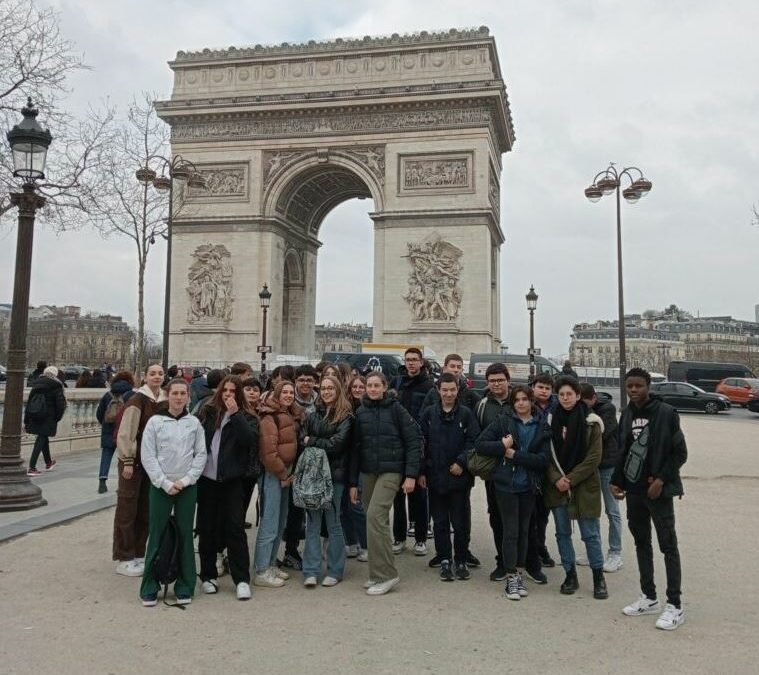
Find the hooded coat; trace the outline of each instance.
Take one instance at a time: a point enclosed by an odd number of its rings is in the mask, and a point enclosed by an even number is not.
[[[38,393],[44,395],[46,403],[45,410],[45,415],[43,419],[31,419],[25,408],[24,417],[24,426],[27,433],[54,438],[57,432],[57,424],[63,417],[66,407],[66,401],[63,391],[63,386],[60,381],[55,378],[43,375],[34,380],[29,394],[29,398]]]

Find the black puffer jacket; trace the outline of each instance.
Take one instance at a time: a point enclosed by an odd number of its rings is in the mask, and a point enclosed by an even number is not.
[[[599,469],[605,469],[615,467],[618,463],[621,452],[620,451],[617,437],[618,435],[618,424],[617,420],[616,409],[611,400],[610,396],[603,394],[599,394],[597,404],[593,406],[593,410],[601,419],[603,423],[602,443],[603,447],[601,464],[599,465]]]
[[[38,393],[42,393],[45,397],[46,402],[45,409],[45,415],[43,419],[30,419],[26,408],[24,414],[24,426],[27,433],[50,437],[54,437],[57,432],[57,424],[63,417],[66,407],[66,401],[63,391],[63,386],[59,380],[46,376],[42,376],[33,381],[31,390],[29,394],[29,398]]]
[[[465,378],[460,378],[459,385],[459,391],[457,397],[457,402],[474,412],[478,403],[482,397],[475,391],[467,387]],[[422,405],[423,410],[440,402],[440,395],[437,387],[433,386],[426,395]]]
[[[386,394],[382,399],[374,401],[365,396],[362,400],[362,404],[356,411],[356,419],[354,425],[353,444],[350,461],[349,482],[350,487],[357,487],[359,472],[374,474],[391,473],[399,473],[406,477],[417,478],[420,472],[421,454],[421,435],[419,427],[397,399]]]
[[[434,388],[434,382],[427,369],[423,367],[417,375],[413,376],[408,375],[405,371],[405,367],[401,367],[399,376],[393,382],[391,388],[395,390],[398,399],[406,411],[410,413],[414,420],[418,421],[420,418],[425,398],[428,392]]]
[[[241,410],[230,416],[229,420],[222,430],[218,457],[217,480],[224,481],[250,475],[251,470],[258,465],[258,420],[254,415],[249,415]],[[207,453],[211,456],[211,443],[216,431],[217,410],[213,405],[206,405],[202,410],[199,418],[204,429]]]
[[[304,435],[308,440],[304,442],[306,446],[317,447],[325,450],[329,462],[333,482],[345,483],[347,476],[347,462],[351,440],[354,419],[352,413],[339,422],[335,422],[326,417],[326,408],[322,405],[317,405],[316,410],[307,416],[304,425]]]

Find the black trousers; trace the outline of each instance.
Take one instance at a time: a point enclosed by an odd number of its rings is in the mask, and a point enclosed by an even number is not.
[[[418,487],[408,496],[409,510],[409,518],[407,518],[406,503],[406,496],[402,490],[398,492],[394,500],[393,509],[393,533],[395,541],[405,541],[407,537],[408,525],[408,520],[415,522],[415,542],[426,542],[429,519],[428,490]]]
[[[497,567],[502,567],[503,557],[502,544],[503,546],[503,525],[496,497],[494,481],[488,479],[485,484],[489,522],[493,535],[494,542],[496,550],[496,561]]]
[[[203,581],[217,578],[216,560],[218,551],[226,547],[230,571],[234,583],[250,582],[250,561],[247,537],[244,527],[245,511],[245,495],[244,478],[238,478],[222,482],[209,479],[201,475],[198,484],[197,515],[197,526],[199,541],[200,576]]]
[[[545,505],[542,495],[537,495],[529,526],[527,551],[526,568],[530,571],[540,571],[542,567],[541,557],[549,555],[546,545],[546,530],[549,518],[550,511]]]
[[[292,488],[288,492],[288,512],[285,530],[283,537],[285,542],[285,555],[290,554],[300,559],[300,555],[298,549],[300,541],[305,538],[305,513],[303,509],[294,505],[292,498]]]
[[[442,560],[452,561],[451,555],[452,549],[451,545],[450,528],[453,527],[453,562],[458,563],[466,562],[470,539],[470,489],[465,490],[439,493],[430,488],[429,493],[430,512],[432,517],[435,546],[437,556]]]
[[[35,439],[30,459],[29,467],[35,470],[40,453],[42,453],[46,465],[50,464],[52,460],[49,448],[49,436],[38,435]]]
[[[681,600],[681,566],[675,524],[673,497],[661,497],[656,500],[651,500],[645,495],[627,494],[627,516],[629,529],[634,539],[639,570],[641,591],[650,599],[656,599],[657,595],[654,579],[654,568],[651,529],[652,521],[656,532],[659,547],[664,556],[667,584],[667,602],[679,608]]]
[[[502,566],[507,572],[515,572],[517,568],[524,568],[527,556],[528,536],[531,517],[534,511],[535,497],[531,492],[518,494],[498,492],[496,497],[503,525]]]

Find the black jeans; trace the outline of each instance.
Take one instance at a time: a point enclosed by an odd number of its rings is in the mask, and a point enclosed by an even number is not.
[[[503,553],[502,549],[503,543],[503,525],[496,497],[494,482],[488,479],[485,484],[487,503],[487,508],[489,516],[489,522],[493,535],[496,552],[496,561],[497,567],[502,567],[503,557]]]
[[[429,521],[428,490],[418,487],[408,496],[410,520],[415,523],[415,541],[419,543],[426,542]],[[406,508],[406,495],[400,490],[395,497],[393,508],[393,533],[395,541],[405,541],[407,537],[408,522]]]
[[[503,525],[502,566],[507,572],[515,572],[517,568],[524,568],[527,554],[527,545],[530,520],[534,510],[535,496],[530,492],[517,494],[501,492],[496,492],[496,497]]]
[[[542,568],[542,562],[541,558],[548,555],[548,551],[546,545],[546,531],[550,510],[546,508],[542,495],[537,495],[534,508],[531,516],[529,528],[527,549],[526,568],[530,571],[540,571]]]
[[[35,469],[40,453],[42,453],[46,465],[50,464],[52,460],[49,448],[49,436],[38,435],[35,440],[31,454],[29,466],[31,469]]]
[[[453,542],[453,561],[457,563],[465,563],[470,540],[470,490],[455,491],[439,493],[430,488],[429,493],[429,502],[432,519],[436,554],[442,560],[451,561],[451,546],[450,529],[452,525],[454,531]]]
[[[664,556],[667,582],[667,602],[679,608],[681,595],[681,566],[676,533],[673,497],[661,497],[656,500],[651,500],[645,495],[627,494],[627,513],[628,525],[635,542],[639,570],[641,590],[649,599],[656,599],[657,595],[654,579],[654,570],[651,528],[652,521],[656,531],[659,547]]]
[[[216,566],[217,552],[226,546],[230,571],[234,583],[250,582],[250,561],[247,537],[244,527],[245,510],[244,506],[245,498],[244,477],[221,482],[201,476],[198,482],[197,513],[197,527],[199,539],[200,576],[203,581],[218,578]]]
[[[305,538],[305,511],[301,508],[295,506],[292,500],[292,490],[288,490],[288,511],[285,531],[283,536],[285,543],[285,555],[289,554],[297,558],[301,558],[298,549],[300,541]]]

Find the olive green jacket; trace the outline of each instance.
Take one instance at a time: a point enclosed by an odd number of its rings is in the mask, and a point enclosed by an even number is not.
[[[564,505],[568,506],[570,518],[600,518],[602,502],[600,477],[598,468],[602,457],[602,443],[603,423],[600,417],[594,413],[590,413],[586,419],[586,431],[587,453],[583,461],[576,465],[567,475],[571,484],[571,491],[562,493],[555,487],[555,483],[564,475],[559,467],[552,443],[552,453],[546,473],[544,488],[544,498],[547,508],[553,508]],[[548,422],[550,427],[550,416]]]

